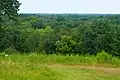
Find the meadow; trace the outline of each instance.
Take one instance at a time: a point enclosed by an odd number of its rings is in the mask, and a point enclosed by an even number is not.
[[[6,54],[5,53],[1,53],[0,56],[0,80],[81,80],[79,79],[84,80],[120,80],[120,61],[119,57],[114,57],[104,52],[100,52],[102,53],[98,53],[95,57],[95,55],[68,55],[50,54],[39,54],[35,53],[25,54],[14,54],[6,56]]]

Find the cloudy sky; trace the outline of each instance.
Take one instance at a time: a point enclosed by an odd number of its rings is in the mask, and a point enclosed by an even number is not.
[[[120,13],[120,0],[19,0],[22,4],[20,8],[19,14],[20,13]]]

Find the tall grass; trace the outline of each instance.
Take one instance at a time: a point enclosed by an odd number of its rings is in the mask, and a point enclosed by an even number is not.
[[[65,67],[61,68],[59,66],[47,67],[51,64],[57,64],[74,65],[88,65],[110,67],[120,67],[120,59],[116,57],[113,57],[104,52],[100,52],[102,53],[98,53],[98,55],[94,56],[96,55],[67,55],[65,56],[57,54],[48,55],[44,54],[40,54],[32,53],[28,55],[29,54],[14,54],[6,56],[6,54],[5,53],[1,53],[0,56],[0,80],[80,80],[80,79],[84,80],[88,79],[89,80],[116,80],[120,79],[120,77],[116,75],[106,75],[106,73],[99,73],[94,70],[81,69]]]
[[[13,62],[10,60],[8,61],[1,61],[0,68],[0,80],[57,80],[58,76],[62,76],[63,75],[58,72],[54,71],[51,69],[43,65],[38,63],[39,64],[34,64],[27,62],[29,63],[19,63]]]
[[[26,54],[13,54],[6,57],[4,56],[0,56],[3,58],[0,58],[0,59],[14,61],[12,62],[17,62],[22,63],[22,62],[26,63],[30,62],[28,63],[32,63],[34,64],[39,63],[44,64],[42,63],[47,64],[56,64],[54,63],[58,64],[62,64],[75,65],[85,65],[98,66],[115,67],[119,67],[120,65],[120,59],[118,57],[114,57],[103,51],[104,52],[99,53],[96,55],[65,55],[65,56],[58,54],[42,54],[32,53],[28,55]]]

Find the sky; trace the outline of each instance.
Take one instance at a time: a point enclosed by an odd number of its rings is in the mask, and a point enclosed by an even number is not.
[[[120,13],[120,0],[17,0],[21,3],[23,4],[20,6],[20,10],[19,13],[114,13],[112,14]]]

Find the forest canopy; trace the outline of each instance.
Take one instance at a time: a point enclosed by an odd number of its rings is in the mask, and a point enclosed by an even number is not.
[[[20,14],[19,18],[17,18],[17,21],[10,20],[6,20],[1,28],[2,28],[0,32],[0,51],[2,52],[8,50],[14,49],[16,51],[23,53],[28,53],[33,52],[42,53],[53,54],[51,53],[71,54],[96,54],[104,50],[110,54],[117,56],[120,56],[120,15],[113,14],[115,15],[109,14]]]

